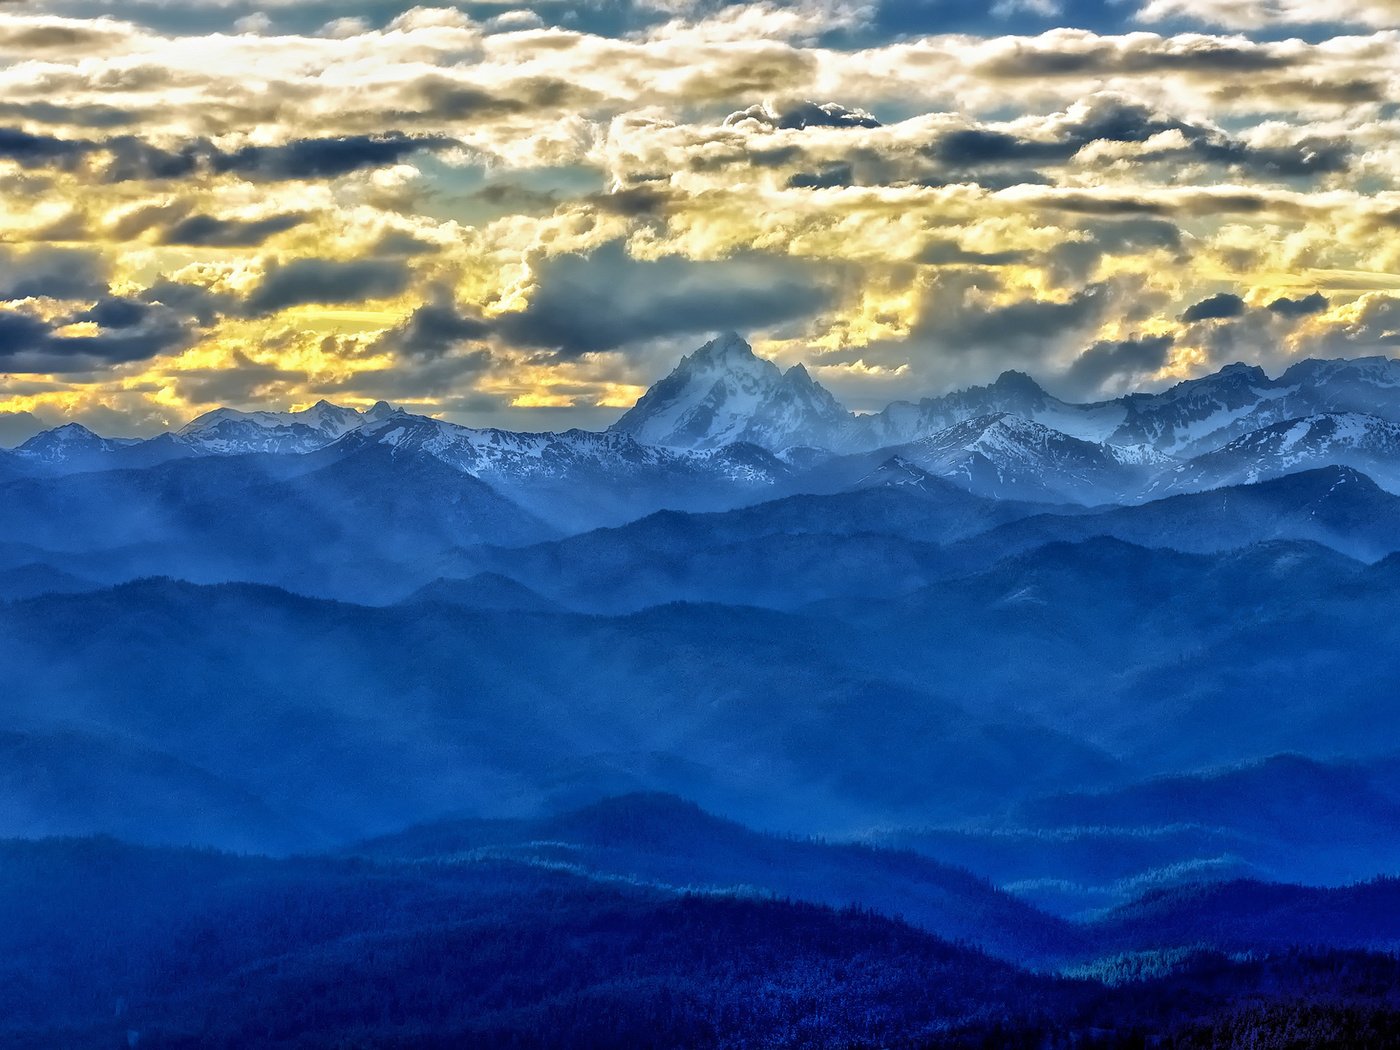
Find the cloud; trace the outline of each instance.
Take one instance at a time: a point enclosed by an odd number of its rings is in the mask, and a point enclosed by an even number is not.
[[[988,380],[1006,369],[1023,369],[1040,375],[1051,371],[1067,349],[1082,345],[1132,294],[1127,285],[1089,284],[1052,299],[1005,287],[1005,275],[993,267],[930,268],[917,305],[918,317],[904,335],[824,355],[821,361],[879,366],[897,375],[890,394],[907,398],[911,383],[945,389]]]
[[[763,128],[783,130],[800,130],[810,128],[876,128],[882,125],[870,112],[861,109],[846,107],[834,102],[820,103],[804,100],[779,107],[766,103],[758,104],[730,114],[723,121],[724,126],[734,126],[749,123]]]
[[[107,293],[111,270],[110,260],[95,250],[40,246],[18,248],[0,245],[0,300],[20,300],[29,298],[71,300],[95,299]]]
[[[11,160],[25,167],[48,165],[70,167],[92,149],[91,144],[80,141],[72,141],[48,135],[34,134],[18,128],[0,128],[0,158]]]
[[[1319,292],[1315,292],[1300,298],[1279,297],[1268,304],[1267,309],[1276,314],[1285,317],[1294,318],[1307,316],[1325,311],[1328,306],[1328,299]]]
[[[384,333],[373,346],[376,351],[389,352],[401,357],[421,359],[439,359],[447,356],[467,343],[485,339],[494,330],[491,322],[476,314],[462,310],[444,293],[421,305],[400,325]]]
[[[215,324],[221,316],[233,315],[239,311],[238,300],[230,293],[214,291],[206,287],[160,276],[142,294],[143,301],[166,306],[204,327],[209,327]]]
[[[1346,170],[1353,149],[1344,141],[1315,134],[1284,143],[1258,144],[1235,138],[1218,129],[1178,119],[1139,102],[1113,94],[1101,94],[1079,101],[1066,112],[1038,121],[1026,120],[1002,127],[978,126],[947,130],[922,151],[942,165],[959,171],[991,165],[1065,165],[1088,151],[1108,145],[1139,146],[1136,150],[1109,151],[1107,160],[1151,163],[1174,159],[1245,168],[1266,176],[1287,177],[1333,173]]]
[[[837,292],[832,273],[799,262],[745,253],[717,261],[697,261],[671,256],[649,261],[633,258],[620,241],[612,241],[587,254],[568,254],[537,261],[526,308],[499,316],[496,330],[513,344],[552,350],[564,358],[617,349],[632,343],[663,337],[702,333],[721,328],[752,330],[811,315],[835,303]]]
[[[913,259],[916,263],[939,266],[975,266],[1000,267],[1028,262],[1031,253],[1018,250],[987,252],[972,251],[964,248],[956,241],[944,239],[934,239],[925,245]]]
[[[1355,308],[1335,323],[1322,326],[1305,334],[1300,346],[1301,351],[1322,356],[1350,356],[1383,353],[1389,355],[1394,354],[1400,345],[1400,298],[1387,294],[1374,293],[1363,296]]]
[[[251,145],[225,150],[204,139],[194,139],[172,147],[157,146],[133,135],[118,135],[105,139],[68,138],[0,127],[0,156],[29,168],[48,166],[69,170],[88,157],[103,159],[100,180],[115,183],[144,180],[170,180],[187,178],[197,174],[232,175],[255,181],[327,179],[398,164],[418,152],[440,152],[460,145],[456,139],[443,135],[410,135],[400,132],[296,139],[276,145]],[[108,109],[112,123],[125,123],[125,112]],[[35,114],[33,103],[24,112]]]
[[[978,308],[966,308],[950,316],[942,316],[935,310],[920,323],[921,333],[936,332],[941,344],[966,348],[1004,347],[1009,349],[1028,342],[1044,342],[1094,322],[1107,306],[1108,289],[1100,286],[1088,286],[1063,299],[1025,298]]]
[[[830,166],[819,172],[798,172],[788,178],[786,186],[791,189],[826,189],[854,185],[855,181],[854,171],[850,164]]]
[[[292,180],[339,177],[359,170],[391,166],[420,151],[439,151],[457,146],[456,140],[446,136],[411,136],[396,131],[381,134],[299,139],[279,145],[250,145],[228,152],[216,152],[211,159],[211,168],[218,173],[232,173],[251,178]]]
[[[1350,24],[1382,28],[1400,26],[1400,6],[1392,0],[1149,0],[1138,13],[1138,19],[1147,22],[1187,20],[1232,28],[1257,29],[1280,25],[1325,25]]]
[[[90,322],[107,329],[129,329],[137,327],[150,315],[151,308],[149,304],[133,299],[117,296],[111,296],[100,299],[90,308],[75,316],[74,321],[81,322]]]
[[[116,365],[145,360],[186,348],[193,337],[188,324],[171,310],[143,308],[138,304],[108,301],[68,318],[52,321],[22,309],[0,309],[0,372],[42,374],[94,373]],[[78,335],[65,332],[70,324],[85,322],[98,330]]]
[[[1144,2],[1013,0],[992,5],[811,0],[785,5],[672,0],[528,7],[488,26],[491,9],[403,9],[369,0],[282,2],[240,25],[257,5],[211,0],[90,5],[44,2],[74,18],[0,9],[0,150],[0,295],[11,329],[54,360],[87,360],[94,376],[34,403],[47,414],[84,398],[125,405],[215,395],[215,378],[180,384],[195,358],[257,365],[260,385],[228,397],[303,400],[313,386],[371,394],[376,386],[421,403],[615,401],[642,369],[716,326],[749,328],[793,357],[801,346],[848,370],[842,392],[862,404],[924,384],[979,382],[1012,367],[1115,390],[1153,362],[1153,340],[1220,287],[1248,288],[1255,307],[1184,330],[1154,378],[1183,374],[1236,345],[1291,356],[1324,329],[1339,354],[1388,345],[1380,308],[1347,300],[1386,285],[1397,264],[1388,187],[1400,173],[1393,112],[1394,42],[1386,32],[1275,29],[1309,12],[1362,16],[1375,26],[1394,0],[1179,1],[1170,21],[1133,20]],[[176,348],[198,338],[200,354],[99,375],[129,336]],[[352,307],[313,325],[269,314],[314,302]],[[1319,293],[1277,293],[1279,271],[1294,271]],[[1206,18],[1240,22],[1243,32],[1209,31]],[[377,336],[387,310],[403,319]]]
[[[245,247],[261,245],[271,237],[294,228],[306,222],[310,216],[304,212],[292,212],[249,220],[224,218],[202,213],[180,219],[162,232],[159,239],[160,244],[217,247]]]
[[[1165,366],[1175,341],[1171,334],[1163,334],[1115,341],[1098,341],[1082,352],[1061,376],[1061,382],[1071,396],[1092,397],[1105,392],[1121,393],[1146,376],[1159,371]]]
[[[1169,38],[1146,34],[1106,37],[1076,29],[1061,29],[1034,38],[1016,37],[990,41],[981,47],[973,67],[979,75],[1002,80],[1020,80],[1054,78],[1099,78],[1169,74],[1216,75],[1286,70],[1298,64],[1298,57],[1255,42],[1236,38],[1223,39],[1197,35]]]
[[[19,445],[29,438],[49,428],[50,424],[26,410],[17,412],[0,412],[0,448],[11,448]]]
[[[411,274],[407,266],[398,260],[359,260],[341,261],[317,258],[300,258],[284,263],[273,263],[265,272],[262,280],[245,301],[245,310],[253,315],[266,314],[291,307],[310,304],[336,304],[391,297],[402,293],[408,286]]]
[[[305,371],[254,360],[236,349],[231,355],[229,363],[214,367],[183,369],[175,375],[175,385],[181,396],[193,404],[263,407],[273,402],[295,400],[307,377]]]
[[[1241,297],[1232,293],[1222,292],[1200,301],[1187,308],[1180,317],[1184,323],[1193,323],[1207,320],[1228,319],[1240,317],[1245,313],[1246,305]]]

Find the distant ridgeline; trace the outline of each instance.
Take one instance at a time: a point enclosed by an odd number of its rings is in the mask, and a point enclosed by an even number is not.
[[[487,482],[565,532],[618,523],[660,508],[718,509],[792,493],[846,489],[888,463],[898,462],[990,498],[1080,504],[1137,503],[1161,497],[1265,480],[1324,466],[1350,466],[1391,490],[1400,484],[1400,362],[1382,358],[1299,362],[1273,380],[1260,369],[1237,364],[1157,394],[1133,394],[1094,404],[1068,404],[1048,394],[1024,373],[1008,372],[991,384],[915,402],[895,402],[878,413],[854,416],[798,364],[783,372],[731,332],[686,356],[607,431],[540,434],[473,429],[403,412],[382,401],[363,411],[321,402],[298,413],[215,410],[170,433],[143,440],[101,438],[75,422],[38,434],[0,458],[0,478],[41,477],[100,470],[135,469],[200,457],[322,453],[279,473],[303,473],[379,447],[430,458]],[[571,490],[561,507],[554,498],[559,487]]]
[[[856,417],[798,366],[782,371],[730,334],[690,354],[605,433],[526,434],[470,429],[391,408],[212,413],[151,440],[109,440],[69,423],[0,456],[0,1022],[7,1044],[37,1047],[879,1046],[1060,1047],[1386,1046],[1400,1043],[1400,763],[1400,616],[1400,361],[1301,361],[1276,379],[1242,365],[1157,393],[1080,406],[1056,400],[1025,376]]]

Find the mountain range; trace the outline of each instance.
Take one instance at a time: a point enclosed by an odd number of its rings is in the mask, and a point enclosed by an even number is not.
[[[783,371],[731,332],[687,355],[606,432],[523,433],[472,428],[402,412],[382,401],[363,411],[324,402],[296,412],[246,412],[219,408],[170,433],[140,440],[102,438],[74,422],[36,435],[0,457],[0,480],[147,467],[182,459],[317,453],[330,460],[375,443],[431,457],[485,482],[528,513],[567,533],[624,523],[656,509],[717,510],[804,492],[827,492],[854,485],[893,458],[988,498],[1084,505],[1125,504],[1269,479],[1323,466],[1350,466],[1390,490],[1400,489],[1400,363],[1380,358],[1299,362],[1272,380],[1259,368],[1235,365],[1155,394],[1136,394],[1093,404],[1071,404],[1052,397],[1025,374],[1007,372],[993,383],[914,403],[898,402],[871,416],[848,413],[800,364]]]
[[[689,354],[607,432],[532,433],[465,427],[381,404],[272,413],[220,409],[152,439],[107,439],[71,422],[0,453],[0,1000],[5,1038],[19,1046],[534,1046],[557,1045],[1220,1046],[1389,1045],[1399,1033],[1400,746],[1389,734],[1400,667],[1400,368],[1389,361],[1300,362],[1276,379],[1242,365],[1162,391],[1080,406],[1051,397],[1026,375],[857,417],[798,365],[782,370],[730,334]]]

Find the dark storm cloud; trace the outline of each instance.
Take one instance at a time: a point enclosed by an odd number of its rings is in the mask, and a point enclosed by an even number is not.
[[[1242,316],[1246,310],[1246,304],[1240,296],[1232,293],[1222,292],[1193,304],[1182,313],[1181,320],[1185,323],[1193,323],[1206,320],[1229,319]]]
[[[1106,218],[1187,216],[1194,217],[1207,217],[1231,214],[1256,215],[1272,209],[1302,217],[1303,211],[1285,200],[1270,197],[1263,193],[1244,191],[1223,193],[1201,190],[1174,200],[1108,192],[1097,193],[1075,190],[1057,192],[1037,202],[1040,206],[1074,214]]]
[[[1308,338],[1307,351],[1320,356],[1351,356],[1368,353],[1395,353],[1394,348],[1400,345],[1400,298],[1389,295],[1372,295],[1366,297],[1356,315],[1341,323],[1328,326]]]
[[[751,121],[762,126],[782,130],[801,130],[809,128],[876,128],[881,126],[880,121],[867,111],[849,108],[834,102],[818,103],[811,101],[800,101],[776,110],[766,104],[757,104],[730,114],[722,122],[727,127]]]
[[[260,245],[273,236],[294,228],[308,220],[309,214],[302,212],[275,215],[255,220],[241,220],[222,218],[207,214],[196,214],[182,219],[164,230],[160,237],[160,243],[167,245],[194,245],[212,247],[244,247]]]
[[[0,101],[0,119],[15,119],[28,122],[98,129],[106,129],[131,126],[146,118],[146,114],[139,110],[92,103],[77,105],[67,105],[39,100]]]
[[[1122,257],[1134,256],[1149,252],[1166,252],[1177,258],[1185,258],[1183,234],[1179,228],[1168,221],[1145,217],[1110,220],[1087,220],[1077,226],[1083,236],[1063,239],[1045,252],[1040,260],[1060,285],[1078,285],[1091,278],[1106,256]]]
[[[228,306],[203,289],[162,279],[141,292],[130,295],[112,294],[107,263],[89,250],[39,248],[19,251],[0,246],[0,298],[14,305],[0,307],[0,373],[79,373],[100,371],[111,366],[177,352],[191,345],[200,326],[209,324]],[[45,315],[22,302],[28,298],[86,302],[91,305],[55,316]],[[69,325],[91,326],[80,334],[74,334]]]
[[[602,212],[627,218],[645,218],[665,214],[674,202],[673,195],[663,188],[645,184],[603,193],[591,194],[581,199],[581,203],[590,205]]]
[[[149,304],[133,299],[117,296],[99,299],[92,307],[76,315],[74,320],[94,323],[104,328],[117,329],[128,329],[138,326],[149,315],[151,308]]]
[[[25,311],[0,309],[0,372],[59,374],[97,371],[120,364],[147,359],[186,348],[191,342],[191,327],[171,310],[143,308],[140,304],[120,304],[110,300],[71,317],[50,321]],[[63,335],[58,332],[68,324],[82,320],[99,326],[95,334]]]
[[[900,370],[891,376],[889,390],[896,398],[907,389],[951,389],[984,382],[1006,370],[1019,370],[1042,376],[1051,372],[1070,350],[1083,349],[1106,319],[1145,297],[1141,283],[1128,277],[1080,286],[1061,298],[1013,298],[995,269],[983,267],[937,267],[924,271],[929,277],[918,302],[918,320],[903,338],[892,338],[822,355],[824,363],[860,362]]]
[[[246,146],[230,152],[214,154],[210,163],[214,171],[261,179],[284,180],[339,177],[359,170],[391,166],[420,151],[437,151],[457,146],[456,140],[445,136],[411,136],[395,132],[378,135],[359,135],[295,140],[281,145],[265,146]]]
[[[1158,371],[1166,364],[1169,352],[1174,343],[1174,338],[1168,334],[1115,341],[1099,341],[1083,351],[1063,374],[1062,383],[1070,394],[1077,396],[1092,396],[1104,390],[1111,381],[1129,382]]]
[[[11,160],[26,168],[45,166],[71,167],[91,150],[91,144],[78,140],[69,140],[46,135],[33,134],[18,128],[0,128],[0,159]]]
[[[969,348],[990,347],[1053,339],[1059,335],[1083,327],[1099,318],[1107,305],[1107,290],[1103,287],[1095,285],[1084,288],[1064,300],[1027,299],[987,308],[962,310],[950,317],[940,317],[936,310],[921,323],[920,330],[935,329],[942,344]]]
[[[851,165],[838,165],[827,168],[820,172],[801,172],[790,176],[786,183],[786,187],[792,189],[817,189],[838,188],[854,184],[854,174]]]
[[[673,256],[645,262],[631,257],[620,242],[612,242],[587,255],[564,255],[537,263],[536,286],[524,310],[497,318],[497,331],[511,343],[551,350],[564,357],[615,349],[641,340],[708,331],[718,323],[740,329],[755,329],[812,314],[833,303],[836,294],[832,271],[790,260],[741,255],[718,261],[694,261]]]
[[[205,327],[213,325],[220,316],[236,313],[238,309],[237,300],[230,294],[212,291],[201,286],[172,280],[162,276],[143,292],[142,299],[147,302],[164,305]]]
[[[726,103],[735,98],[779,96],[790,90],[792,84],[808,82],[819,72],[819,62],[815,55],[805,50],[793,50],[781,45],[757,50],[734,49],[691,71],[676,86],[677,93],[697,103]]]
[[[1082,228],[1106,251],[1114,254],[1133,253],[1151,250],[1164,250],[1173,251],[1181,249],[1184,243],[1182,230],[1170,221],[1152,218],[1130,218],[1111,221],[1087,222]]]
[[[1123,47],[1112,41],[1096,40],[1088,44],[1072,38],[1062,41],[1033,41],[1022,43],[974,67],[980,75],[1002,79],[1041,79],[1057,77],[1080,77],[1141,76],[1170,73],[1195,73],[1209,75],[1236,73],[1254,73],[1288,68],[1294,64],[1294,58],[1260,47],[1234,41],[1203,37],[1170,47]]]
[[[1236,100],[1242,95],[1275,101],[1286,100],[1346,106],[1386,101],[1389,97],[1389,89],[1386,81],[1366,78],[1321,80],[1298,77],[1273,80],[1267,79],[1245,82],[1227,87],[1222,85],[1214,94],[1222,100]]]
[[[1044,202],[1046,206],[1060,211],[1081,215],[1109,217],[1140,216],[1157,216],[1169,214],[1174,210],[1171,205],[1158,201],[1128,196],[1109,196],[1085,192],[1072,191],[1058,194]]]
[[[534,111],[577,111],[597,103],[601,97],[593,91],[557,78],[537,77],[518,80],[499,90],[489,89],[440,74],[421,77],[413,86],[414,104],[392,115],[406,119],[433,119],[443,121],[504,118]]]
[[[0,300],[16,300],[30,298],[47,298],[80,300],[97,298],[107,293],[110,262],[92,250],[37,247],[22,251],[0,245]]]
[[[410,271],[402,261],[370,259],[342,261],[315,258],[304,258],[271,266],[244,304],[246,311],[255,315],[268,313],[294,306],[317,303],[330,304],[389,297],[400,293],[409,285]]]
[[[0,309],[0,361],[11,355],[39,345],[48,339],[50,334],[50,326],[42,320],[32,315],[22,312]]]
[[[934,187],[971,183],[995,191],[1013,186],[1053,184],[1056,169],[1079,162],[1081,152],[1099,142],[1130,146],[1112,161],[1118,165],[1211,165],[1259,178],[1294,179],[1341,173],[1350,165],[1354,148],[1343,139],[1307,134],[1292,142],[1265,146],[1248,143],[1218,128],[1182,120],[1143,104],[1114,95],[1096,95],[1065,113],[1012,124],[980,124],[948,120],[919,146],[900,140],[857,138],[841,149],[828,140],[810,145],[790,136],[774,147],[766,135],[711,139],[685,159],[689,170],[713,174],[736,166],[787,170],[786,186],[796,189],[819,189],[845,186],[918,185]],[[1152,201],[1106,197],[1101,193],[1066,194],[1055,206],[1091,214],[1147,215],[1167,212],[1169,206]],[[767,112],[761,106],[729,118],[736,130],[742,130],[750,112]],[[1221,209],[1246,204],[1239,196],[1216,198]]]
[[[359,370],[340,379],[321,384],[317,387],[327,395],[350,392],[377,400],[383,399],[398,402],[428,398],[445,406],[445,398],[462,395],[463,391],[496,365],[496,358],[488,348],[478,346],[474,349],[453,353],[439,358],[400,360],[391,368]],[[502,407],[493,401],[491,407]]]
[[[1066,160],[1088,142],[1079,138],[1039,141],[1000,131],[978,128],[967,128],[944,133],[924,151],[942,165],[957,168],[970,168],[989,164],[1058,162]]]
[[[1328,299],[1319,292],[1315,292],[1309,295],[1296,299],[1285,297],[1277,298],[1268,304],[1267,309],[1280,316],[1293,318],[1311,315],[1325,311],[1329,304]]]
[[[409,257],[431,254],[440,250],[438,245],[421,239],[406,231],[396,229],[387,231],[376,241],[369,254],[374,257],[394,256]]]
[[[306,378],[304,372],[258,362],[236,350],[232,352],[233,366],[182,370],[174,374],[173,379],[177,392],[187,401],[195,404],[256,405],[278,400],[288,400],[287,395],[299,390]]]
[[[111,37],[98,26],[89,27],[72,24],[51,23],[53,24],[19,25],[9,28],[0,39],[0,46],[20,53],[56,49],[67,49],[100,44]]]
[[[1250,145],[1215,129],[1176,119],[1142,104],[1111,96],[1098,96],[1072,118],[1049,123],[1042,137],[988,127],[970,127],[944,132],[924,148],[923,153],[941,165],[958,171],[994,165],[1043,165],[1067,163],[1084,148],[1096,142],[1143,143],[1164,132],[1177,132],[1185,144],[1178,146],[1167,145],[1146,150],[1135,158],[1140,161],[1184,160],[1245,168],[1260,174],[1284,177],[1334,173],[1347,169],[1352,149],[1344,141],[1312,136],[1287,146],[1263,147]]]
[[[459,145],[457,140],[444,136],[412,136],[400,132],[300,139],[277,145],[244,146],[227,152],[200,138],[175,148],[158,147],[132,135],[122,135],[100,140],[63,138],[0,127],[0,159],[10,159],[27,168],[47,166],[70,169],[90,156],[101,158],[100,178],[107,182],[184,179],[198,173],[229,174],[254,181],[272,181],[338,177],[358,171],[391,166],[420,151],[439,151]]]
[[[492,326],[490,322],[457,306],[448,295],[443,294],[417,308],[402,324],[384,333],[374,344],[374,350],[390,352],[403,357],[426,359],[442,358],[461,348],[463,344],[484,339],[492,333]]]
[[[107,182],[181,180],[207,168],[209,157],[217,151],[206,142],[195,141],[172,150],[154,146],[134,136],[120,136],[101,143],[89,143],[90,152],[105,152],[106,164],[101,173],[101,178]]]
[[[935,240],[928,243],[915,257],[913,261],[921,264],[941,266],[974,266],[999,267],[1026,262],[1030,257],[1030,253],[1021,251],[980,252],[967,250],[955,241],[947,240]]]

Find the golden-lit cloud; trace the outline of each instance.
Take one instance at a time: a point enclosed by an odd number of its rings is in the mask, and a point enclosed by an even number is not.
[[[1224,5],[1168,0],[1124,10],[1122,26],[1011,32],[1046,11],[1006,8],[975,32],[882,32],[870,6],[833,0],[792,5],[649,3],[634,26],[565,25],[541,8],[475,19],[454,8],[340,12],[317,22],[299,5],[191,4],[182,28],[161,5],[94,5],[88,18],[55,4],[0,8],[0,411],[87,416],[148,431],[215,406],[391,399],[467,421],[533,428],[605,421],[710,330],[737,327],[783,363],[801,361],[858,407],[1023,368],[1084,397],[1218,368],[1227,354],[1278,366],[1297,354],[1384,352],[1386,305],[1400,288],[1400,140],[1391,110],[1400,52],[1394,4],[1363,0],[1331,6],[1327,20],[1353,26],[1303,40],[1255,32],[1272,18],[1318,22],[1307,0]],[[1189,321],[1192,306],[1224,293],[1240,299],[1237,316]]]

